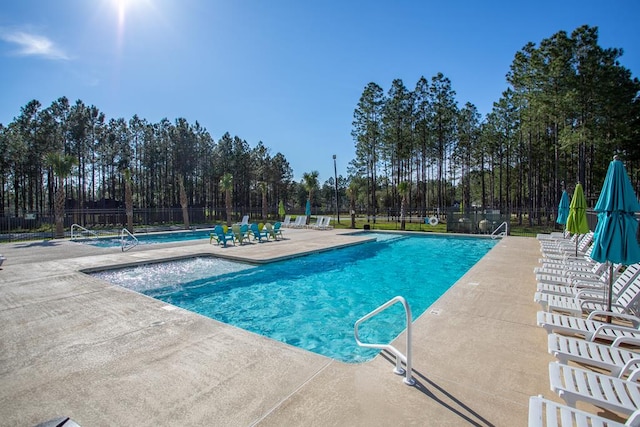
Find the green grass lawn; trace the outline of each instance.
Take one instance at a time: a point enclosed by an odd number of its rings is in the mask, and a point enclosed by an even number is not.
[[[369,224],[371,230],[401,230],[401,226],[400,222],[377,218],[375,224],[372,220],[368,222],[366,218],[358,217],[355,223],[355,229],[364,229],[365,224]],[[405,222],[405,231],[412,231],[433,232],[446,233],[446,223],[440,223],[436,226],[433,226],[419,222],[416,218],[412,218],[414,222]],[[349,216],[343,217],[341,216],[339,224],[334,220],[330,223],[334,228],[343,229],[351,229],[351,221]]]
[[[530,226],[527,224],[519,225],[513,221],[510,226],[510,235],[515,236],[534,237],[540,233],[548,233],[561,230],[558,225],[557,227],[547,225],[539,226]],[[401,230],[400,222],[392,220],[390,221],[385,218],[377,218],[375,224],[373,221],[367,222],[366,217],[356,217],[355,229],[363,229],[365,224],[369,224],[371,230]],[[414,217],[412,222],[405,222],[405,231],[435,232],[440,233],[446,233],[447,229],[446,222],[440,222],[437,226],[432,226],[419,221]],[[343,229],[351,229],[351,219],[347,216],[340,216],[340,224],[334,220],[330,223],[334,228]]]

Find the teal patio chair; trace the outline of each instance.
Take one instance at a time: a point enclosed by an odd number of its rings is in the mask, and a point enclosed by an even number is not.
[[[251,223],[250,226],[250,231],[252,235],[253,233],[254,239],[255,240],[259,240],[257,241],[262,242],[262,239],[268,240],[268,235],[270,234],[266,231],[261,231],[256,223]]]
[[[210,234],[210,244],[215,239],[217,243],[223,245],[225,248],[227,245],[227,241],[231,241],[235,245],[234,237],[233,234],[229,234],[225,233],[223,227],[219,225],[215,225],[213,233]]]
[[[280,236],[280,238],[284,239],[282,232],[282,223],[280,222],[276,222],[274,225],[273,229],[275,236]]]

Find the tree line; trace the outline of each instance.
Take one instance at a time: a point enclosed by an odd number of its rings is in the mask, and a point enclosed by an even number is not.
[[[529,43],[516,53],[506,77],[508,86],[487,116],[483,119],[470,101],[459,108],[451,81],[440,72],[430,79],[421,77],[412,91],[399,79],[394,80],[386,93],[377,83],[371,82],[365,87],[354,112],[352,134],[356,149],[356,158],[350,163],[350,175],[356,197],[371,216],[392,208],[397,209],[405,200],[406,208],[421,215],[455,206],[464,212],[474,207],[518,214],[521,221],[526,215],[531,222],[543,214],[549,215],[556,209],[562,190],[572,191],[577,182],[582,183],[591,205],[595,204],[610,160],[616,153],[624,160],[636,188],[639,184],[640,148],[640,83],[619,61],[623,49],[599,47],[597,27],[581,26],[569,34],[561,31],[537,44]]]
[[[231,202],[233,212],[270,211],[281,201],[289,206],[304,205],[305,188],[292,181],[293,171],[283,153],[272,154],[261,141],[254,148],[239,137],[225,133],[217,142],[198,122],[190,123],[182,117],[171,122],[166,118],[157,123],[151,123],[135,115],[128,121],[122,118],[107,120],[105,114],[93,105],[89,106],[78,100],[72,105],[66,97],[61,97],[45,108],[36,100],[28,102],[13,121],[6,126],[0,125],[0,215],[21,215],[26,212],[52,213],[57,188],[64,186],[67,209],[104,209],[125,207],[127,176],[131,183],[132,203],[137,208],[146,209],[179,207],[185,205],[205,208],[213,216],[225,216],[227,203]],[[70,157],[67,174],[62,181],[57,179],[51,153],[59,155],[58,162]],[[233,197],[228,201],[224,186],[228,186]]]

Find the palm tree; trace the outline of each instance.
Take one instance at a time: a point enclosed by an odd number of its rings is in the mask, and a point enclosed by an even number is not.
[[[311,171],[313,172],[303,174],[304,187],[308,192],[308,200],[311,205],[312,200],[313,191],[318,185],[318,181],[319,171]],[[311,218],[307,218],[308,224]]]
[[[397,190],[401,197],[400,217],[401,221],[401,230],[405,230],[405,208],[409,186],[407,182],[403,181],[397,185]]]
[[[222,177],[220,181],[220,185],[225,194],[226,219],[228,226],[231,226],[232,198],[231,199],[232,194],[233,184],[233,176],[229,173],[225,173]]]
[[[55,230],[55,238],[64,238],[64,220],[65,198],[64,181],[70,174],[72,169],[76,162],[76,158],[68,155],[62,155],[56,152],[51,152],[46,155],[46,163],[52,168],[53,172],[57,179],[54,203],[54,212],[56,229]]]

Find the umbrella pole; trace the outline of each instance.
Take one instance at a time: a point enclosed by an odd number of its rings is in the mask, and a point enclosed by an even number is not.
[[[580,235],[576,236],[575,247],[575,256],[577,259],[578,253],[578,244],[579,236]]]
[[[612,295],[613,273],[613,263],[610,261],[608,261],[609,267],[609,279],[608,290],[607,311],[611,313]],[[608,324],[609,323],[611,322],[611,316],[607,316],[606,320]]]

